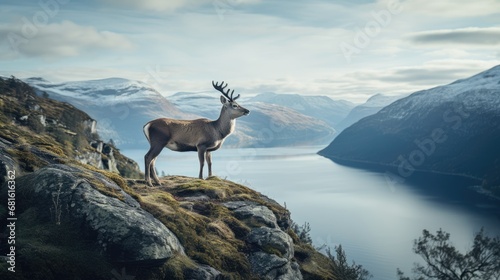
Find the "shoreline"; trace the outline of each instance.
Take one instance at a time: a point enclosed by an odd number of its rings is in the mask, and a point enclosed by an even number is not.
[[[341,158],[334,156],[328,156],[320,153],[320,150],[317,154],[327,159],[334,161],[335,163],[355,168],[358,168],[373,171],[380,173],[391,171],[397,171],[398,166],[391,164],[372,162],[373,161],[356,160]],[[490,191],[479,184],[484,179],[466,174],[460,174],[448,172],[436,171],[432,170],[420,169],[415,168],[414,172],[420,173],[420,175],[424,174],[449,176],[468,179],[477,181],[478,184],[474,184],[469,186],[468,188],[478,194],[494,201],[500,205],[500,196],[495,195]],[[409,175],[411,176],[403,177],[400,178],[408,179],[414,175]]]

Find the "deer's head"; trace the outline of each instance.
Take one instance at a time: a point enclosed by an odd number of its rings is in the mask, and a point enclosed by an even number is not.
[[[240,97],[239,93],[235,98],[233,89],[230,94],[230,89],[224,90],[228,86],[227,82],[224,86],[224,81],[222,81],[220,85],[212,81],[212,85],[217,91],[221,92],[222,96],[221,95],[220,100],[223,105],[223,110],[228,113],[231,119],[234,119],[249,114],[249,110],[239,105],[235,100]]]

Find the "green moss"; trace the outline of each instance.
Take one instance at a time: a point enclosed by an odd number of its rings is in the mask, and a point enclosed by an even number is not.
[[[188,269],[193,269],[197,266],[196,265],[193,261],[186,256],[185,256],[178,254],[172,258],[167,261],[163,267],[164,273],[166,277],[165,279],[177,279],[181,280],[186,278],[184,276],[184,272]]]
[[[41,167],[47,165],[47,162],[43,161],[38,157],[36,156],[30,151],[28,146],[22,146],[16,149],[11,149],[7,151],[10,155],[14,156],[18,161],[20,165],[21,168],[26,171],[31,172],[35,171]]]
[[[140,195],[130,188],[125,180],[118,174],[100,169],[93,166],[74,161],[73,164],[84,170],[81,174],[81,176],[87,179],[97,190],[106,195],[117,198],[123,201],[124,197],[122,193],[114,189],[106,187],[104,183],[91,172],[96,172],[103,175],[111,181],[115,183],[124,191],[132,197],[137,200],[141,200]]]
[[[0,272],[1,279],[13,279],[12,276],[23,279],[112,279],[112,265],[100,255],[99,250],[94,243],[90,240],[83,238],[77,227],[67,224],[58,226],[53,223],[44,223],[39,220],[37,216],[37,209],[31,208],[25,211],[19,216],[18,223],[18,228],[23,230],[17,230],[16,243],[17,256],[16,261],[16,271],[15,275],[11,273],[7,278]],[[74,238],[77,236],[81,238]]]
[[[132,179],[140,179],[144,178],[144,174],[140,172],[139,165],[138,167],[137,163],[128,158],[123,155],[115,148],[115,151],[114,156],[116,160],[117,164],[117,168],[121,175],[124,177]]]
[[[56,145],[47,138],[49,137],[40,137],[39,139],[33,140],[32,145],[33,145],[41,149],[51,153],[55,156],[60,157],[66,157],[66,155],[63,150],[64,149],[61,149],[60,145]]]
[[[326,256],[318,252],[315,248],[308,244],[294,244],[295,252],[294,256],[300,265],[300,269],[303,276],[305,280],[309,279],[320,280],[327,280],[336,279],[333,273],[331,264],[331,260]]]
[[[208,192],[214,194],[216,187],[209,182],[183,177],[166,177],[169,187],[164,189],[160,188],[145,188],[134,180],[130,186],[141,196],[141,206],[168,227],[178,238],[185,249],[187,255],[196,262],[209,265],[224,273],[227,277],[237,279],[248,279],[252,276],[249,263],[245,256],[246,249],[244,241],[237,239],[244,232],[248,233],[250,230],[243,224],[233,217],[231,212],[219,204],[212,202],[201,202],[196,204],[196,211],[191,211],[181,207],[176,194],[185,194],[188,189],[189,193],[201,191],[206,194]],[[208,189],[204,192],[203,186]]]
[[[279,257],[283,257],[283,254],[277,249],[271,246],[267,245],[262,247],[261,246],[261,250],[266,253],[271,254],[273,254]]]

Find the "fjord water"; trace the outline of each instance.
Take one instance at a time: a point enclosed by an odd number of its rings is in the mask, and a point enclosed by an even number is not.
[[[390,173],[377,172],[344,166],[316,154],[322,147],[295,147],[291,148],[222,149],[213,153],[213,169],[215,175],[243,184],[266,195],[284,205],[291,211],[293,220],[300,225],[307,221],[310,225],[313,244],[317,247],[324,245],[332,248],[341,243],[350,260],[354,260],[370,271],[375,279],[396,279],[396,268],[401,268],[408,275],[414,262],[422,262],[412,251],[413,240],[419,237],[425,228],[433,232],[441,228],[450,233],[453,244],[463,252],[471,246],[473,235],[483,227],[489,235],[500,235],[500,211],[498,203],[476,193],[470,188],[474,181],[458,177],[435,174],[415,174],[402,181]],[[156,161],[157,171],[170,175],[180,175],[196,177],[198,173],[198,161],[196,153],[177,153],[165,149]],[[139,162],[143,170],[143,157],[147,150],[128,150],[123,153]]]

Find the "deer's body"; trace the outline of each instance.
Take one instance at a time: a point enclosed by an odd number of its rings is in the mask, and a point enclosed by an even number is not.
[[[182,152],[191,151],[197,151],[200,164],[199,178],[203,179],[203,170],[205,158],[208,164],[209,176],[212,176],[211,161],[211,152],[220,148],[223,143],[225,138],[233,132],[235,127],[235,119],[246,114],[250,111],[238,105],[234,100],[240,96],[233,98],[232,93],[229,97],[229,89],[226,93],[222,90],[226,87],[222,85],[213,84],[216,89],[220,91],[225,96],[221,96],[221,103],[223,104],[219,118],[216,120],[201,119],[189,120],[181,120],[166,118],[161,118],[148,122],[143,129],[146,136],[150,144],[150,148],[148,152],[145,156],[145,180],[148,185],[152,187],[151,178],[158,184],[160,184],[155,168],[155,162],[157,157],[165,146],[174,151]]]

